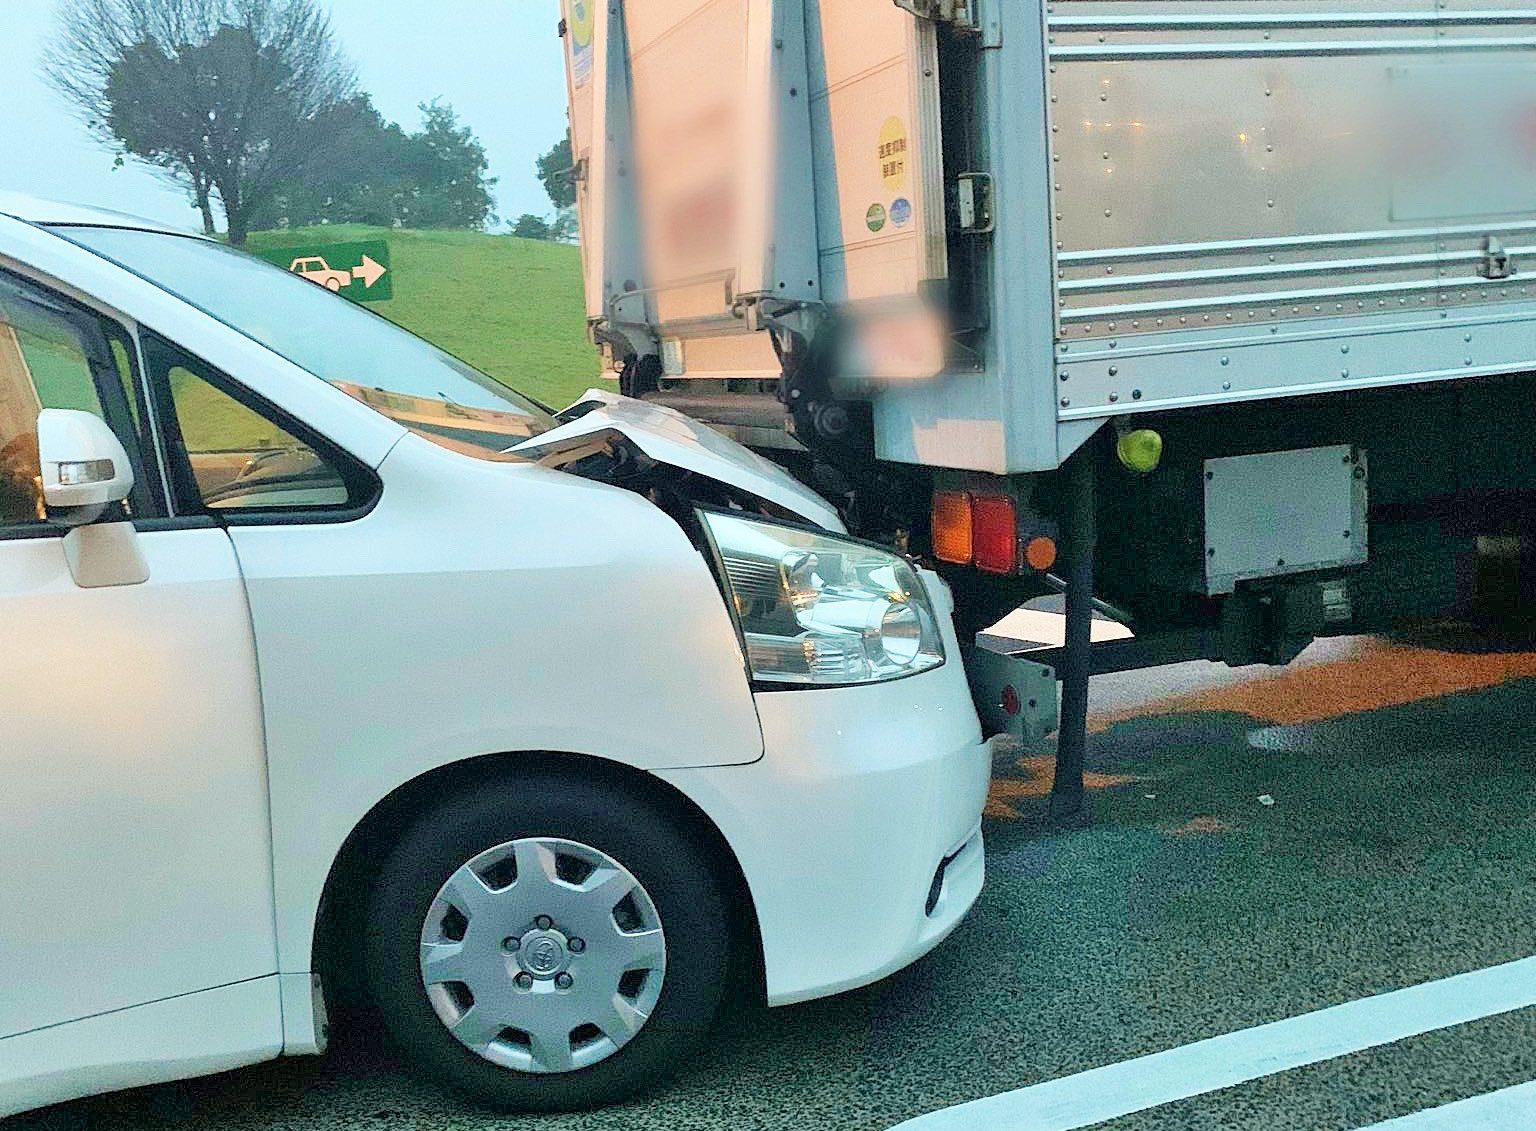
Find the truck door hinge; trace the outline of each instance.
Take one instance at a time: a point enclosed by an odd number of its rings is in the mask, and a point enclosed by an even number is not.
[[[1492,280],[1506,279],[1517,273],[1511,254],[1496,238],[1490,236],[1485,239],[1483,260],[1479,268],[1479,273],[1482,277]]]
[[[974,30],[978,28],[975,9],[976,0],[893,0],[896,6],[921,18],[950,23],[961,28]]]

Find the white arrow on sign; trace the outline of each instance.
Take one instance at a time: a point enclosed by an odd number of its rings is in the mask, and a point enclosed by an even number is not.
[[[352,268],[353,281],[362,280],[366,289],[370,288],[385,274],[388,269],[364,253],[360,266]]]

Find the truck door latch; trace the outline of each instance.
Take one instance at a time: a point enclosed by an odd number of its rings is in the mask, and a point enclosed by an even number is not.
[[[1485,239],[1483,260],[1479,268],[1479,273],[1482,277],[1492,280],[1506,279],[1515,274],[1517,270],[1509,253],[1496,238],[1490,236]]]
[[[995,227],[993,203],[993,179],[990,173],[971,172],[959,174],[956,180],[953,202],[956,226],[960,232],[979,235],[991,233]]]

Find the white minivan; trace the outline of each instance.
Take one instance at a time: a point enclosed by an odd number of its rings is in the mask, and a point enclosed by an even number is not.
[[[427,1075],[498,1107],[549,1109],[606,1103],[657,1078],[701,1042],[735,970],[778,1005],[871,983],[922,956],[955,928],[983,885],[980,819],[991,769],[939,579],[885,549],[848,539],[836,512],[782,470],[679,415],[598,392],[557,416],[370,312],[241,252],[118,215],[4,197],[0,215],[0,1115],[80,1095],[220,1070],[325,1047],[327,988],[356,981],[408,1061]]]

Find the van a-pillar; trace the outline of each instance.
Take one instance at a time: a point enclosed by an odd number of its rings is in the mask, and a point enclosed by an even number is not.
[[[1092,814],[1086,802],[1084,780],[1093,619],[1094,555],[1096,542],[1095,489],[1095,444],[1085,444],[1066,462],[1062,519],[1062,545],[1067,567],[1065,637],[1060,673],[1062,688],[1056,765],[1048,812],[1052,824],[1077,827],[1089,823]]]

